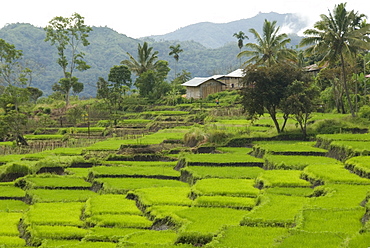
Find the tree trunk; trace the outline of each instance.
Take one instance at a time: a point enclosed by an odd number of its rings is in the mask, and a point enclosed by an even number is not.
[[[273,120],[275,126],[277,131],[277,133],[281,133],[280,127],[276,117],[276,112],[274,107],[271,107],[271,110],[269,107],[268,111],[272,120]]]
[[[283,119],[284,117],[284,121],[281,129],[281,132],[283,132],[285,128],[287,121],[289,117],[289,115],[285,114],[284,113]]]
[[[341,60],[342,74],[343,85],[345,90],[346,96],[350,110],[352,117],[354,117],[356,116],[354,111],[350,97],[349,91],[346,79],[346,74],[344,62],[344,58],[342,52],[340,55]]]

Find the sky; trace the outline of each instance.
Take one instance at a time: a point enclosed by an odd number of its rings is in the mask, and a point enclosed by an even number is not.
[[[313,23],[319,20],[321,14],[328,14],[328,10],[332,10],[335,5],[343,2],[336,0],[248,0],[223,0],[218,1],[212,0],[110,0],[97,1],[93,0],[64,0],[60,1],[42,0],[8,0],[1,3],[0,8],[0,28],[7,24],[18,23],[29,23],[38,27],[45,27],[51,19],[57,16],[69,17],[76,12],[85,18],[85,23],[90,26],[107,27],[133,38],[138,38],[146,36],[165,34],[195,23],[204,22],[224,23],[252,17],[260,12],[265,13],[273,12],[282,13],[297,13],[308,21],[312,27]],[[347,9],[357,11],[370,17],[370,0],[347,0]]]

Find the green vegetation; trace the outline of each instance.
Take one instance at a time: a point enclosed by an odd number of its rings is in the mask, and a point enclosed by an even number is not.
[[[302,179],[301,178],[302,173],[301,171],[293,170],[269,170],[263,172],[258,176],[256,180],[256,184],[259,188],[266,187],[266,188],[271,187],[310,187],[311,183]]]
[[[141,215],[142,213],[136,206],[135,201],[126,199],[124,195],[115,195],[107,194],[105,195],[97,195],[87,200],[84,215],[87,217],[94,215],[109,214],[130,214]]]
[[[239,166],[235,167],[225,166],[221,167],[215,166],[188,166],[181,169],[181,178],[188,182],[195,182],[196,180],[208,178],[223,178],[246,179],[253,179],[257,177],[263,170],[262,168],[258,167],[245,167]]]
[[[26,198],[27,198],[29,202],[33,203],[40,202],[84,202],[88,200],[88,199],[93,196],[97,194],[96,193],[89,190],[78,190],[58,189],[30,189],[32,190],[27,190],[27,193]]]
[[[55,202],[51,203],[36,203],[30,207],[29,211],[25,215],[24,221],[26,224],[41,225],[50,225],[55,226],[60,225],[81,227],[85,224],[83,222],[80,218],[81,213],[84,203],[76,202]]]
[[[302,177],[310,181],[315,184],[332,183],[358,184],[366,184],[366,185],[370,184],[370,180],[362,178],[350,172],[345,168],[343,164],[337,164],[328,164],[323,166],[319,164],[315,165],[310,165],[306,167],[303,171]]]
[[[252,154],[258,157],[262,157],[266,154],[283,155],[303,155],[320,156],[324,156],[328,152],[324,149],[313,147],[313,142],[291,142],[270,142],[269,143],[263,142],[259,142],[253,146]]]
[[[278,227],[260,227],[238,226],[231,226],[233,227],[228,227],[207,246],[216,248],[221,247],[229,246],[237,248],[243,248],[266,247],[270,247],[281,237],[287,235],[289,229]]]
[[[185,183],[175,180],[154,179],[148,178],[126,178],[123,180],[119,178],[102,178],[100,179],[95,179],[93,184],[101,185],[101,192],[106,194],[110,193],[117,194],[126,194],[128,191],[142,188],[155,187],[187,187],[189,186]]]
[[[361,220],[365,213],[365,209],[358,207],[355,209],[336,210],[330,209],[331,210],[323,209],[311,209],[303,210],[301,218],[301,223],[299,220],[296,229],[299,229],[310,232],[333,232],[344,233],[348,235],[352,235],[358,233],[362,227]],[[325,221],[320,222],[323,218]]]
[[[147,167],[141,166],[140,167],[136,166],[98,166],[91,169],[89,174],[89,178],[110,177],[150,177],[167,178],[176,179],[180,177],[180,173],[172,168],[165,166],[151,166]]]
[[[274,155],[268,154],[263,157],[265,161],[264,166],[264,168],[268,169],[285,170],[302,170],[309,165],[316,164],[324,165],[327,164],[332,164],[339,163],[338,161],[332,158],[320,156],[314,156],[284,155]]]
[[[36,177],[26,177],[19,179],[16,183],[17,186],[19,186],[24,189],[37,189],[41,188],[46,189],[69,189],[67,188],[74,189],[90,189],[91,185],[91,184],[87,182],[80,178],[59,176],[51,175],[53,176],[42,177],[44,176]]]
[[[327,232],[311,232],[301,231],[299,232],[295,232],[291,235],[289,235],[282,240],[280,244],[275,247],[303,247],[307,248],[324,247],[333,248],[340,247],[344,240],[348,238],[348,236],[343,234]],[[304,244],[304,246],[297,246],[297,244]]]
[[[150,187],[146,188],[136,189],[133,193],[138,199],[139,205],[145,207],[153,205],[179,205],[190,206],[192,202],[188,197],[190,193],[190,188],[184,187],[161,187],[151,188]]]
[[[302,44],[315,45],[303,51],[289,49],[290,38],[280,30],[275,21],[265,20],[263,34],[267,34],[273,41],[259,35],[254,27],[250,30],[258,43],[247,43],[250,50],[246,52],[239,46],[241,54],[250,54],[249,63],[242,66],[244,76],[232,82],[225,81],[227,90],[208,95],[203,99],[185,98],[186,88],[180,85],[192,78],[183,62],[192,53],[194,63],[205,56],[199,46],[196,55],[191,49],[193,42],[174,45],[172,41],[158,43],[149,39],[142,43],[125,38],[129,44],[124,52],[115,53],[117,47],[106,45],[106,40],[115,41],[120,40],[105,27],[91,33],[92,45],[86,39],[91,29],[82,22],[71,28],[68,22],[84,18],[76,14],[69,18],[57,18],[46,28],[46,38],[59,52],[51,61],[48,55],[52,48],[43,45],[42,61],[49,64],[44,72],[32,71],[37,67],[23,68],[23,52],[15,47],[28,47],[20,38],[15,46],[0,39],[0,58],[3,62],[0,75],[0,246],[11,247],[130,247],[344,247],[367,247],[369,242],[370,214],[369,124],[370,109],[368,105],[366,76],[370,71],[368,47],[357,47],[369,41],[363,35],[369,33],[370,27],[357,12],[348,12],[343,4],[338,4],[331,15],[315,24],[315,30],[309,30]],[[356,38],[356,42],[346,40],[354,55],[334,49],[322,35],[336,42],[335,30],[321,30],[331,18],[341,18],[343,34]],[[74,37],[89,46],[87,52],[58,43],[56,32],[68,33],[82,27],[83,37]],[[24,24],[4,26],[7,39],[24,35],[45,37],[41,28],[30,33]],[[31,77],[36,81],[57,82],[43,99],[41,90],[29,86]],[[89,100],[69,95],[81,91],[86,83],[96,81],[97,94],[90,92]],[[97,46],[105,48],[104,54],[111,58],[94,63],[90,56],[96,56]],[[235,54],[225,56],[216,49],[209,61],[223,60],[238,53],[234,43]],[[63,78],[49,78],[48,74],[60,65]],[[180,71],[174,73],[166,59],[172,55]],[[75,70],[88,70],[85,60],[90,61],[92,74],[71,74]],[[64,57],[64,49],[75,51],[76,58]],[[65,22],[67,30],[52,27],[58,22]],[[313,65],[321,60],[327,62],[323,68]],[[226,68],[211,71],[223,74]],[[205,86],[203,93],[213,91]],[[28,54],[27,61],[34,60]]]
[[[300,211],[306,203],[308,199],[304,197],[295,196],[277,195],[269,194],[262,197],[260,204],[244,217],[240,224],[253,227],[256,226],[284,227],[291,227],[294,225],[296,216]],[[286,210],[289,209],[289,211]]]
[[[188,166],[197,165],[223,166],[253,166],[261,165],[262,167],[263,160],[259,159],[247,154],[241,155],[243,154],[237,154],[237,157],[235,154],[231,153],[225,153],[221,154],[192,154],[186,155],[185,159]]]
[[[257,197],[259,193],[258,189],[254,187],[254,180],[244,179],[227,179],[212,178],[206,179],[198,180],[192,188],[192,193],[199,196],[204,195],[213,196],[218,195],[229,196],[252,197]]]
[[[365,177],[370,179],[370,157],[365,156],[362,156],[358,157],[354,157],[350,159],[345,162],[345,167],[349,169],[358,175],[362,177]]]

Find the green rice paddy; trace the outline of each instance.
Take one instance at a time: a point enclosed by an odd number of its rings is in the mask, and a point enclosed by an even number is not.
[[[315,147],[316,141],[305,142],[293,141],[254,141],[245,147],[216,147],[215,153],[199,154],[191,153],[189,149],[183,149],[182,141],[187,129],[174,128],[135,137],[107,139],[83,148],[62,148],[31,154],[0,156],[0,176],[14,175],[14,179],[0,183],[0,247],[32,247],[53,248],[84,247],[93,248],[148,247],[155,248],[176,247],[185,248],[201,246],[208,248],[269,247],[294,248],[298,247],[349,248],[367,247],[370,243],[370,190],[368,144],[368,135],[351,135],[347,134],[321,135],[317,137],[321,144],[328,143],[327,149]],[[161,147],[168,142],[180,150],[180,154],[171,154],[170,159],[161,161],[144,161],[147,154],[137,154],[136,160],[124,150],[147,148],[151,146]],[[220,120],[215,123],[220,128],[234,130],[250,124],[248,120]],[[261,132],[271,124],[269,119],[262,119],[255,123],[263,125]],[[169,114],[164,111],[144,113],[149,116],[159,116]],[[185,112],[172,112],[177,117],[189,114]],[[158,150],[158,158],[170,158]],[[135,124],[134,120],[123,120],[123,124]],[[340,153],[345,159],[337,157],[335,153]],[[143,125],[148,121],[135,121]],[[125,161],[112,159],[125,157]]]

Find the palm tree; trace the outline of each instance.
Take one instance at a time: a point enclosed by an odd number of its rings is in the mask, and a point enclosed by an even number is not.
[[[238,40],[238,46],[240,50],[240,53],[244,45],[244,39],[249,39],[249,37],[245,35],[245,33],[241,31],[237,32],[239,33],[235,33],[234,32],[233,37],[236,37]],[[241,57],[240,59],[240,66],[241,64]]]
[[[324,54],[323,58],[320,63],[328,62],[332,66],[340,60],[342,82],[348,103],[352,115],[354,118],[355,114],[350,97],[347,82],[346,67],[354,62],[353,59],[359,51],[370,50],[370,38],[367,36],[370,32],[370,24],[367,24],[364,19],[365,15],[352,11],[347,12],[345,3],[340,4],[335,6],[334,10],[327,15],[321,14],[321,20],[314,24],[314,29],[307,29],[304,33],[308,37],[303,38],[300,44],[302,46],[312,45],[306,49],[307,54]]]
[[[244,39],[249,39],[248,36],[246,36],[244,32],[240,31],[238,33],[234,33],[233,36],[234,38],[235,36],[238,40],[238,46],[240,50],[241,50],[244,44],[243,43]]]
[[[128,55],[130,59],[128,60],[124,60],[120,63],[125,65],[133,72],[138,76],[139,76],[143,73],[149,70],[155,69],[156,65],[156,63],[155,63],[158,58],[158,51],[156,51],[152,53],[153,47],[148,47],[148,43],[144,41],[144,45],[138,44],[138,60],[135,59],[131,54],[127,52]]]
[[[276,27],[276,21],[270,22],[265,19],[263,26],[263,33],[261,36],[254,28],[250,29],[249,32],[253,34],[255,38],[257,43],[247,43],[245,46],[248,50],[240,52],[237,56],[239,58],[243,56],[251,57],[243,64],[247,64],[253,62],[257,64],[264,64],[270,67],[272,65],[282,61],[289,60],[296,61],[295,50],[286,48],[286,46],[291,40],[285,33],[279,34],[280,27]]]
[[[184,51],[180,48],[180,44],[175,45],[177,46],[170,46],[170,48],[171,50],[169,54],[170,56],[173,55],[173,56],[176,61],[175,74],[175,79],[177,75],[176,71],[179,58],[179,53],[183,52]]]

